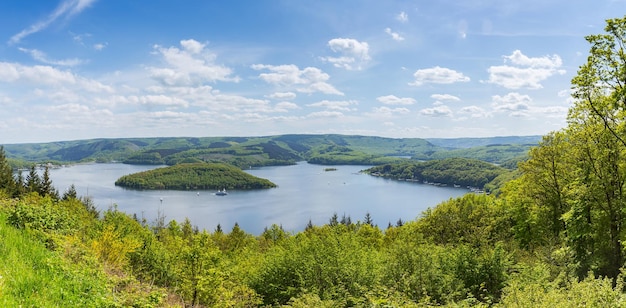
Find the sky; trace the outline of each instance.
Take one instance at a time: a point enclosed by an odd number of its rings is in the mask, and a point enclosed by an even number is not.
[[[94,138],[252,136],[288,134],[338,134],[409,138],[439,138],[541,135],[564,127],[571,100],[571,80],[590,52],[584,36],[603,33],[606,19],[623,17],[626,11],[626,0],[569,1],[563,0],[441,0],[437,1],[375,0],[246,1],[164,0],[139,1],[119,0],[5,0],[0,3],[0,144],[62,141]]]

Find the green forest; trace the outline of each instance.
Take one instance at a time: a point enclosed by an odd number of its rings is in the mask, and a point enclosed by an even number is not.
[[[443,140],[435,139],[431,142],[421,138],[387,138],[370,136],[338,135],[284,135],[260,137],[211,137],[197,138],[175,137],[153,138],[96,139],[45,143],[5,145],[6,155],[14,168],[26,168],[34,162],[45,162],[57,165],[88,162],[121,162],[129,164],[158,165],[171,165],[196,162],[225,163],[242,168],[284,165],[292,165],[299,161],[328,165],[348,164],[355,165],[377,165],[408,160],[410,158],[421,160],[430,160],[457,157],[477,159],[498,164],[505,164],[515,160],[525,159],[529,148],[537,145],[542,137],[536,136],[516,137],[464,138]]]
[[[128,188],[139,189],[170,189],[183,190],[232,189],[244,190],[270,188],[277,187],[271,181],[253,176],[236,167],[220,163],[182,163],[173,166],[160,168],[123,176],[116,181],[114,185]]]
[[[498,177],[511,171],[495,165],[478,160],[459,158],[448,158],[450,159],[436,160],[424,162],[409,161],[400,163],[379,165],[365,170],[365,172],[374,175],[401,180],[434,183],[440,185],[455,185],[465,187],[469,186],[481,189],[486,185]]]
[[[179,222],[160,217],[150,223],[113,208],[98,212],[89,198],[79,196],[71,189],[61,195],[52,186],[46,169],[40,177],[32,168],[25,177],[15,176],[4,148],[0,148],[0,305],[6,307],[430,307],[626,307],[624,264],[626,259],[626,107],[626,22],[625,18],[608,19],[604,33],[585,37],[590,45],[589,56],[572,81],[573,99],[565,128],[545,135],[537,146],[530,149],[525,160],[519,160],[517,171],[504,180],[498,194],[470,194],[444,202],[416,216],[415,220],[381,226],[368,214],[361,219],[334,214],[324,226],[308,224],[302,232],[287,232],[279,225],[268,226],[261,235],[248,234],[236,224],[231,230],[198,230],[189,219]]]

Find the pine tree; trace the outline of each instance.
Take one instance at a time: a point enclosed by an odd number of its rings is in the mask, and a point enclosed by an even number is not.
[[[369,212],[367,212],[365,216],[365,217],[364,223],[366,224],[370,224],[368,225],[373,226],[373,220]]]
[[[12,196],[16,194],[17,186],[15,180],[13,176],[13,170],[9,164],[3,146],[0,146],[0,190],[4,190],[8,195]]]
[[[41,190],[41,180],[38,174],[37,173],[35,164],[32,164],[30,168],[28,175],[26,176],[26,180],[25,187],[27,192],[35,192],[39,193]]]
[[[45,196],[50,196],[54,199],[59,199],[59,197],[58,193],[54,187],[49,174],[49,166],[46,165],[41,180],[40,190],[39,191],[40,195]]]
[[[64,193],[62,197],[62,200],[77,199],[77,192],[74,184],[72,184]]]
[[[331,226],[337,226],[339,224],[338,217],[337,213],[335,212],[331,218],[330,217],[329,224]]]

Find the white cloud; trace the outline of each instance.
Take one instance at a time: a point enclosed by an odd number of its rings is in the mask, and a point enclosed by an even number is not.
[[[319,92],[327,94],[344,95],[342,93],[327,82],[330,76],[319,69],[318,68],[310,67],[301,70],[295,65],[278,65],[278,66],[259,64],[255,64],[250,67],[255,70],[269,70],[271,73],[263,73],[259,74],[259,78],[270,84],[286,87],[289,89],[294,89],[299,92],[306,93],[310,93]]]
[[[516,92],[512,92],[503,96],[497,95],[492,96],[492,106],[496,112],[520,112],[529,110],[532,99],[527,95],[523,95]]]
[[[371,59],[369,55],[369,45],[365,42],[359,42],[358,40],[347,38],[336,38],[329,41],[328,45],[332,51],[341,55],[338,57],[321,57],[322,60],[331,63],[336,67],[343,68],[349,70],[361,70],[363,65]]]
[[[415,80],[408,85],[420,86],[426,83],[446,84],[450,84],[458,82],[469,82],[470,78],[461,73],[451,69],[436,66],[436,67],[424,69],[417,70],[414,74]]]
[[[358,105],[358,102],[354,100],[344,101],[334,101],[325,100],[315,103],[309,104],[306,106],[315,107],[322,107],[327,109],[328,110],[346,111],[350,111],[357,110],[354,108],[350,108],[350,106],[357,105]]]
[[[287,112],[290,110],[297,109],[301,108],[296,104],[291,102],[280,102],[275,105],[275,108],[277,112]]]
[[[385,31],[385,33],[389,34],[392,38],[394,40],[399,41],[403,41],[405,38],[401,36],[397,33],[392,31],[390,28],[386,28]]]
[[[314,112],[307,115],[307,118],[337,118],[345,116],[342,113],[338,111],[330,111],[326,110],[324,111]]]
[[[205,45],[194,40],[183,40],[179,42],[183,48],[172,47],[166,48],[156,45],[154,47],[155,52],[162,57],[167,67],[153,67],[149,68],[151,77],[165,85],[172,86],[180,86],[201,85],[208,82],[224,81],[235,82],[240,81],[239,77],[231,77],[232,71],[230,68],[215,63],[216,55],[204,49]]]
[[[539,113],[546,116],[546,117],[564,119],[566,118],[569,108],[562,106],[548,106],[544,107],[537,107],[533,108],[534,113]]]
[[[409,19],[407,13],[406,13],[403,11],[396,16],[396,20],[400,21],[400,22],[404,23],[408,22]]]
[[[81,12],[92,4],[98,0],[66,0],[61,3],[46,19],[39,21],[25,29],[14,35],[9,39],[9,44],[15,44],[19,43],[22,39],[32,34],[36,33],[45,29],[61,17],[70,17],[77,14]]]
[[[377,98],[378,101],[384,104],[389,105],[411,105],[415,103],[416,103],[415,99],[409,97],[401,98],[397,97],[394,95],[389,95],[385,96],[381,96]]]
[[[423,116],[438,117],[451,117],[452,115],[452,111],[449,107],[444,105],[439,105],[441,106],[436,106],[431,108],[427,108],[420,110],[420,114],[425,115]]]
[[[463,114],[467,114],[472,118],[482,118],[487,117],[490,115],[484,109],[477,106],[471,105],[472,106],[468,106],[461,108],[458,112],[458,113]]]
[[[79,65],[84,63],[84,61],[76,58],[72,59],[60,60],[55,60],[49,59],[45,53],[39,50],[35,49],[17,48],[21,51],[30,55],[34,59],[40,62],[47,64],[55,65],[60,66],[74,66]]]
[[[377,107],[373,108],[373,111],[374,115],[384,117],[391,117],[396,114],[406,114],[410,113],[410,110],[406,108],[402,107],[394,108],[390,108],[386,106],[380,106],[382,107]]]
[[[496,66],[492,66],[488,69],[489,77],[488,83],[496,84],[509,89],[518,89],[523,88],[534,89],[538,89],[542,88],[541,82],[556,74],[565,74],[565,70],[559,69],[562,64],[561,58],[557,55],[531,58],[523,54],[520,50],[516,50],[509,56],[503,56],[505,65]],[[513,65],[506,65],[510,62]]]
[[[141,96],[137,98],[139,103],[143,105],[154,106],[182,107],[188,107],[189,103],[182,99],[174,97],[163,95],[144,95],[146,96]]]
[[[180,45],[187,51],[193,54],[198,54],[202,52],[206,44],[204,44],[192,39],[187,39],[189,40],[182,40],[180,41]]]
[[[106,43],[97,43],[93,45],[93,49],[99,51],[103,50],[108,45],[109,44],[105,42]]]
[[[296,98],[296,94],[292,92],[276,92],[266,96],[269,98],[274,99],[289,100],[294,99]]]
[[[459,102],[460,100],[460,98],[459,97],[447,94],[434,94],[430,97],[438,101],[446,101]]]
[[[79,82],[79,78],[69,71],[60,70],[50,66],[37,65],[35,66],[27,66],[14,63],[0,62],[0,81],[9,82],[32,83],[40,86],[43,85],[74,85]]]

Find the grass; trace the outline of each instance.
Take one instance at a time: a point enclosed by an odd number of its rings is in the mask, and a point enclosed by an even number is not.
[[[15,228],[7,223],[6,214],[0,211],[0,307],[101,307],[112,306],[114,300],[109,297],[106,277],[98,270],[91,266],[81,266],[80,262],[74,263],[64,258],[58,257],[61,252],[48,250],[43,242],[38,239],[34,232]]]

